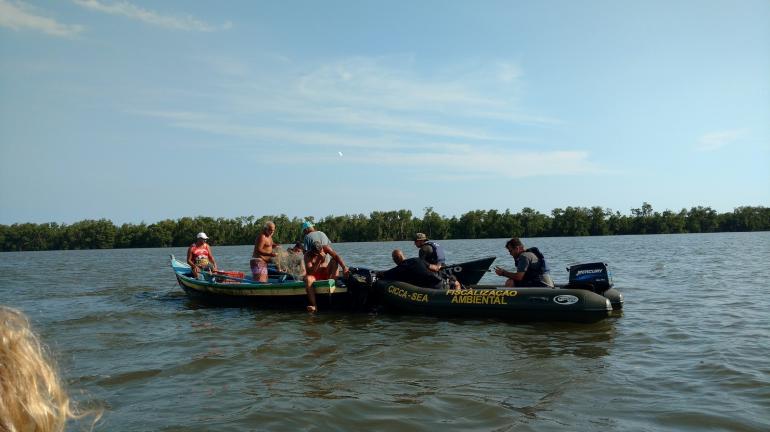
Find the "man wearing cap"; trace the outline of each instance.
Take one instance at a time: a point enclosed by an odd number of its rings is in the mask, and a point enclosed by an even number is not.
[[[321,231],[316,230],[313,224],[308,221],[304,221],[301,228],[303,235],[303,247],[305,252],[310,251],[312,247],[314,242],[319,242],[323,245],[330,245],[331,243],[326,234]]]
[[[303,241],[306,274],[305,279],[306,290],[308,297],[309,304],[307,308],[308,312],[315,312],[317,308],[313,283],[317,280],[335,279],[337,275],[339,266],[341,266],[346,277],[349,273],[348,268],[339,256],[331,247],[331,242],[323,231],[316,230],[313,224],[308,221],[302,223]]]
[[[443,248],[438,243],[429,240],[427,236],[423,233],[416,233],[414,243],[417,248],[419,248],[419,257],[425,261],[428,265],[428,269],[434,272],[438,272],[445,263],[445,254]]]
[[[216,271],[217,267],[214,257],[211,251],[210,247],[207,243],[208,237],[204,232],[199,232],[196,237],[196,242],[189,246],[187,256],[187,262],[190,266],[194,277],[197,278],[200,270],[211,271]]]
[[[507,277],[508,279],[505,284],[508,287],[554,287],[554,283],[550,276],[546,261],[542,253],[535,246],[526,250],[523,243],[519,238],[515,237],[507,242],[505,246],[509,253],[514,259],[516,266],[516,272],[511,272],[507,271],[498,266],[495,270],[496,275]]]

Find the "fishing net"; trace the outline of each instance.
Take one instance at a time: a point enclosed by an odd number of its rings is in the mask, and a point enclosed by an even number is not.
[[[277,254],[273,259],[274,262],[278,270],[282,272],[287,273],[292,276],[296,280],[301,280],[305,273],[303,253],[297,253],[279,249],[273,251]]]

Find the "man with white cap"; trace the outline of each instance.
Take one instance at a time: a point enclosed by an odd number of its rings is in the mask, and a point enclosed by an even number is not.
[[[187,254],[187,262],[191,268],[193,276],[197,278],[201,270],[210,271],[216,271],[217,267],[215,260],[210,247],[207,243],[208,237],[204,232],[199,232],[196,237],[196,242],[190,245]]]

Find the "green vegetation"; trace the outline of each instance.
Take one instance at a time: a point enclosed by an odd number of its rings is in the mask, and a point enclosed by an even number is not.
[[[354,215],[330,216],[316,222],[316,226],[336,242],[408,240],[416,232],[424,232],[432,239],[468,239],[485,238],[608,235],[759,231],[770,230],[770,207],[738,207],[733,212],[720,214],[708,207],[694,207],[689,210],[654,212],[650,204],[644,203],[639,209],[631,209],[631,215],[626,215],[599,207],[571,207],[554,209],[549,216],[526,207],[519,213],[477,210],[468,212],[458,217],[446,218],[436,213],[431,206],[426,209],[422,218],[413,216],[411,211],[403,210]],[[240,217],[233,219],[202,217],[165,220],[152,224],[124,224],[116,227],[110,220],[85,220],[67,226],[54,223],[0,225],[0,251],[16,251],[186,246],[192,243],[197,232],[204,231],[211,237],[214,245],[250,245],[266,220],[273,220],[277,225],[276,242],[291,243],[299,239],[302,219],[282,216]]]

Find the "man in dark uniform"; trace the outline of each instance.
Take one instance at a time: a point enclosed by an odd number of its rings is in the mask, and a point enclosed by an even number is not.
[[[383,279],[405,282],[416,286],[439,289],[458,289],[461,287],[459,283],[456,279],[450,278],[446,279],[441,277],[440,273],[432,271],[428,268],[426,261],[420,258],[414,258],[406,259],[402,251],[396,248],[392,253],[393,261],[397,264],[396,267],[384,272],[378,272],[378,278]]]
[[[427,236],[423,233],[416,233],[414,243],[417,248],[419,248],[419,257],[427,263],[429,270],[437,273],[445,263],[445,253],[443,248],[437,242],[429,240]]]

